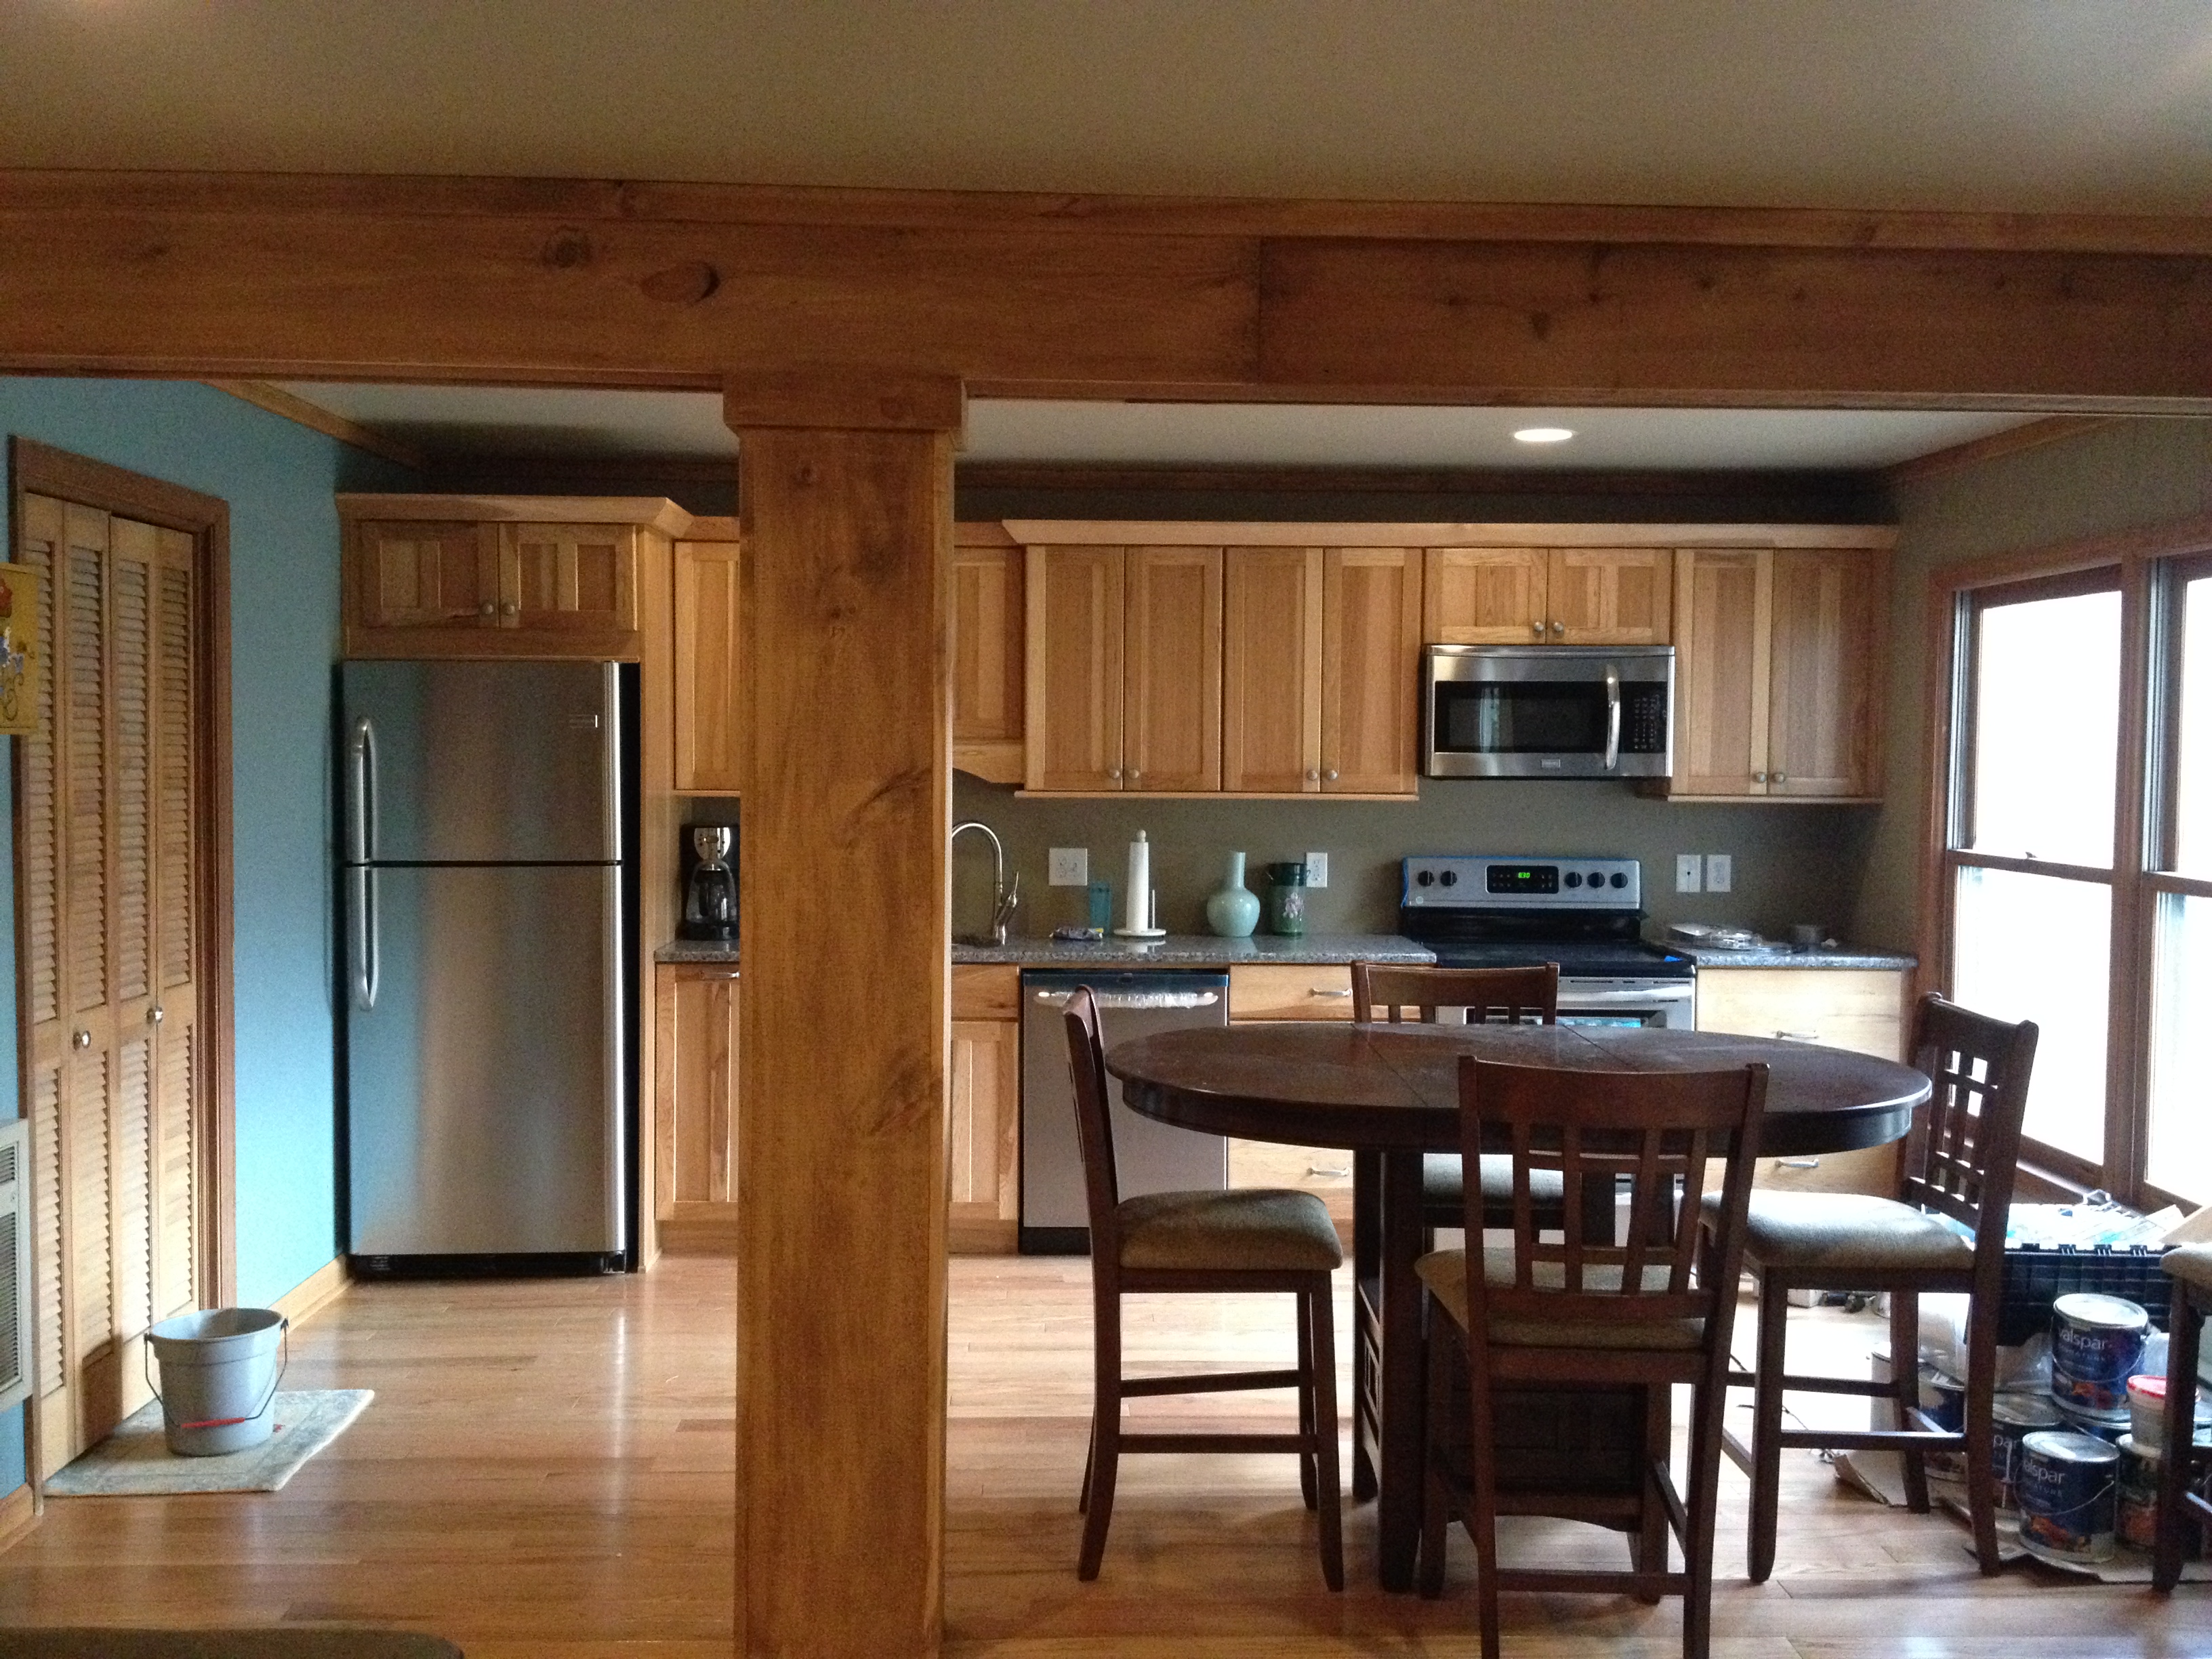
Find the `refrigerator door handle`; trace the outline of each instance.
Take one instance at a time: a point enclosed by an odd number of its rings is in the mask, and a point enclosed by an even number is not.
[[[374,1010],[377,998],[380,970],[377,925],[376,872],[372,868],[356,866],[350,872],[354,885],[354,996],[356,1007],[363,1011]]]
[[[376,836],[376,804],[377,759],[374,724],[366,715],[356,720],[350,749],[355,774],[350,830],[350,862],[366,863],[373,858]]]

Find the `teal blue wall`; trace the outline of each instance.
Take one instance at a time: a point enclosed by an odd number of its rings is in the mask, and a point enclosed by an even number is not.
[[[415,475],[207,387],[191,384],[0,377],[0,434],[28,438],[224,499],[230,507],[238,1293],[241,1304],[264,1306],[330,1261],[337,1252],[332,939],[331,701],[338,633],[338,528],[331,496],[338,490],[419,489]],[[0,1417],[0,1491],[21,1483],[21,1433]],[[15,961],[1,952],[0,1012],[8,1054],[15,1045]],[[16,1112],[17,1067],[0,1064],[0,1118]],[[0,817],[0,871],[12,874],[12,813]]]

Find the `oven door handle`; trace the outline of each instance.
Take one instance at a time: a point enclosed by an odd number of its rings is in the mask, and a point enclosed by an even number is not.
[[[1559,1000],[1561,1012],[1567,1012],[1590,1005],[1686,1001],[1693,999],[1694,988],[1692,983],[1653,988],[1587,991],[1561,992]]]
[[[1605,769],[1608,771],[1615,770],[1619,764],[1622,715],[1622,707],[1620,674],[1616,666],[1608,665],[1605,672],[1605,682],[1607,701],[1607,723],[1604,761]]]

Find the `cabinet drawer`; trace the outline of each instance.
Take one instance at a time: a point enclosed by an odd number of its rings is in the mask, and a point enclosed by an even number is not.
[[[1231,1138],[1228,1143],[1228,1181],[1232,1188],[1285,1188],[1311,1192],[1322,1198],[1340,1232],[1348,1231],[1352,1217],[1352,1154],[1349,1150],[1317,1149]]]
[[[1279,1020],[1350,1019],[1352,1016],[1349,966],[1266,965],[1233,965],[1230,969],[1230,1017],[1231,1020]]]
[[[1845,1152],[1783,1158],[1759,1158],[1753,1183],[1761,1189],[1849,1193],[1885,1197],[1896,1196],[1898,1142],[1885,1146]]]
[[[1697,1025],[1699,1030],[1769,1037],[1784,1036],[1895,1060],[1903,1057],[1904,975],[1897,970],[1808,969],[1701,969],[1697,982]]]
[[[953,966],[951,984],[951,1018],[957,1021],[1014,1020],[1019,1018],[1019,968],[1012,964]]]

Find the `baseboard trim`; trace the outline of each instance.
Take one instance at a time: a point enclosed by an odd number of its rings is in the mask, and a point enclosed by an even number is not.
[[[956,1255],[1013,1255],[1018,1254],[1019,1225],[1014,1219],[947,1218],[947,1254]]]
[[[736,1205],[723,1203],[678,1203],[673,1213],[659,1217],[657,1225],[659,1251],[664,1255],[683,1257],[715,1256],[733,1257],[738,1253],[739,1235]]]
[[[299,1328],[344,1293],[350,1281],[345,1258],[340,1257],[332,1260],[273,1303],[274,1310],[286,1316],[293,1328]]]
[[[36,1525],[38,1518],[36,1498],[33,1486],[27,1482],[0,1498],[0,1552],[3,1552],[16,1543]]]

